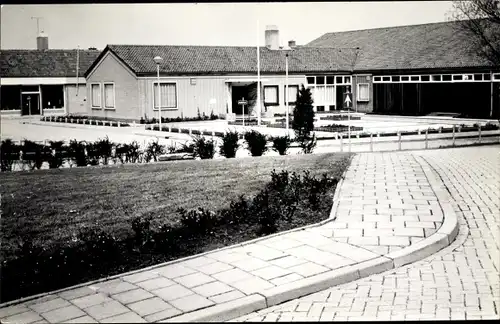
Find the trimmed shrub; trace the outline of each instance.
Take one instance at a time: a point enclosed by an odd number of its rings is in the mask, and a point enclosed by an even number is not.
[[[19,161],[19,154],[21,147],[13,142],[11,139],[6,139],[1,141],[0,151],[1,171],[3,172],[8,171],[12,171],[12,167],[15,161]]]
[[[187,211],[186,209],[182,208],[177,209],[177,211],[180,215],[180,222],[186,229],[190,234],[196,236],[205,234],[211,231],[215,226],[217,222],[216,214],[212,211],[200,207],[196,210],[191,210]]]
[[[219,148],[220,152],[221,155],[227,158],[234,158],[236,154],[236,152],[239,146],[238,142],[239,138],[239,135],[237,131],[232,131],[234,132],[227,132],[222,138],[222,142]]]
[[[261,156],[268,150],[267,145],[267,139],[265,135],[260,133],[260,132],[253,130],[245,133],[244,136],[248,148],[252,156]]]
[[[49,166],[49,168],[53,169],[55,168],[59,168],[63,165],[65,156],[64,155],[64,151],[68,151],[64,144],[64,141],[49,141],[50,145],[51,153],[48,160]]]
[[[48,156],[50,154],[45,146],[29,140],[24,140],[22,146],[23,158],[23,162],[28,166],[30,170],[41,169],[41,167]]]
[[[304,153],[311,153],[316,145],[316,139],[314,133],[310,136],[314,129],[314,121],[315,113],[313,109],[313,101],[311,91],[312,90],[304,88],[303,84],[298,94],[296,106],[294,108],[292,126],[296,136],[296,141],[298,142]]]
[[[289,148],[292,142],[289,136],[279,136],[275,137],[272,137],[273,147],[273,149],[279,153],[281,155],[286,155]]]
[[[193,138],[194,152],[193,152],[195,157],[199,157],[202,159],[211,159],[214,157],[215,153],[215,144],[213,140],[208,140],[201,136],[194,136]]]
[[[72,161],[79,167],[88,165],[88,161],[87,156],[85,152],[86,147],[85,142],[74,139],[70,141],[69,148],[69,156]]]

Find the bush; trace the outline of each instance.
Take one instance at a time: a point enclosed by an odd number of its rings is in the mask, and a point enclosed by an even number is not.
[[[70,141],[69,150],[69,155],[71,160],[78,166],[86,166],[88,165],[88,161],[87,156],[85,152],[86,147],[85,142],[81,141],[72,140]]]
[[[275,137],[272,137],[273,147],[273,149],[279,153],[281,155],[286,155],[289,148],[292,142],[289,136],[279,136]]]
[[[149,143],[148,144],[145,151],[146,158],[146,162],[150,162],[152,158],[154,162],[157,162],[160,155],[165,154],[166,150],[165,149],[165,145],[159,144],[158,140]]]
[[[16,144],[10,139],[2,140],[0,147],[0,151],[1,171],[3,172],[8,171],[12,171],[12,167],[15,161],[19,160],[20,146]]]
[[[239,146],[238,142],[239,138],[239,135],[237,131],[232,131],[234,132],[228,132],[222,136],[222,142],[219,148],[220,150],[220,154],[225,157],[228,158],[234,158],[236,154],[236,152]]]
[[[41,169],[41,167],[48,156],[50,154],[45,146],[34,142],[29,140],[25,140],[22,146],[23,158],[23,162],[28,166],[30,170]]]
[[[193,152],[195,157],[199,157],[202,159],[211,159],[214,157],[215,153],[215,144],[213,140],[206,140],[204,137],[200,136],[194,136],[193,138],[194,152]]]
[[[100,139],[98,140],[94,143],[95,147],[98,152],[99,157],[103,158],[103,161],[104,165],[108,165],[108,163],[109,159],[113,156],[112,152],[115,145],[113,142],[109,141],[109,139],[107,135],[104,139]]]
[[[247,146],[250,151],[252,156],[262,156],[267,150],[267,139],[265,135],[260,133],[260,132],[253,130],[252,131],[245,133],[244,136]]]
[[[181,215],[180,222],[190,234],[196,236],[205,234],[211,231],[217,223],[216,214],[213,212],[200,207],[196,210],[192,210],[188,211],[184,208],[180,208],[176,211]]]
[[[317,144],[317,139],[314,133],[310,136],[304,138],[299,142],[299,146],[302,148],[302,152],[305,154],[309,154],[312,153]]]
[[[55,168],[59,168],[63,165],[65,156],[63,152],[68,150],[65,146],[63,141],[49,141],[50,145],[51,153],[48,160],[49,166],[49,168],[53,169]]]
[[[294,130],[296,137],[296,141],[298,142],[304,153],[312,153],[312,151],[316,145],[316,140],[314,134],[311,137],[311,133],[314,129],[314,120],[315,114],[313,108],[313,101],[310,89],[306,89],[303,84],[298,94],[297,101],[293,111],[293,116],[292,127]]]

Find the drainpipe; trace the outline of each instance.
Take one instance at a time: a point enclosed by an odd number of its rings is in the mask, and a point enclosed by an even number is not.
[[[79,90],[79,79],[78,81],[79,75],[79,45],[77,45],[77,53],[76,70],[76,96],[78,96]]]

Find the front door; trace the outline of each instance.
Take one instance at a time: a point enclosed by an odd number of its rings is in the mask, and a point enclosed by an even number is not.
[[[23,93],[21,98],[22,100],[22,115],[39,115],[40,113],[39,100],[39,95],[38,93],[32,94],[27,94]]]

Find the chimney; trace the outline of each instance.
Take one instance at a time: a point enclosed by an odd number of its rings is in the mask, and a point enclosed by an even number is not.
[[[44,34],[43,30],[38,36],[37,39],[37,49],[40,50],[47,50],[48,48],[48,35]]]
[[[279,49],[279,31],[277,26],[273,25],[268,25],[267,27],[266,25],[265,36],[265,44],[268,49],[275,50]]]
[[[288,47],[291,48],[297,47],[296,46],[296,41],[292,40],[289,40],[288,43]]]

